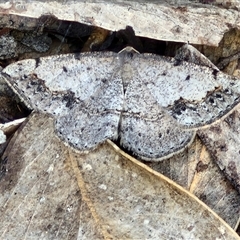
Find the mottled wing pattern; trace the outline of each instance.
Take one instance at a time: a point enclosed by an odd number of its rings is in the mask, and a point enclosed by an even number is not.
[[[150,71],[151,65],[146,65],[147,61],[142,65],[142,59],[141,55],[133,55],[127,53],[122,53],[122,57],[124,60],[121,69],[131,69],[132,73],[129,77],[129,81],[126,81],[126,72],[121,72],[125,77],[125,84],[128,83],[125,94],[125,103],[122,115],[120,133],[120,142],[122,146],[144,159],[156,160],[170,155],[183,149],[191,142],[195,135],[195,130],[184,130],[180,124],[168,114],[157,100],[154,94],[159,95],[163,92],[161,86],[153,93],[149,87],[149,84],[158,82],[159,71]],[[157,61],[153,63],[157,64]]]
[[[136,62],[134,67],[138,67],[138,74],[158,103],[160,105],[165,109],[165,111],[175,119],[185,128],[197,128],[213,122],[223,116],[239,102],[240,84],[237,79],[214,69],[204,66],[197,65],[183,61],[178,61],[173,58],[167,58],[145,54],[141,54]]]
[[[45,112],[55,116],[56,122],[56,131],[59,137],[69,144],[82,151],[91,149],[108,138],[114,140],[118,139],[121,145],[143,159],[159,160],[164,158],[184,149],[191,142],[195,135],[195,131],[205,125],[213,122],[223,116],[239,102],[239,81],[214,69],[189,63],[171,58],[162,57],[150,54],[136,54],[127,49],[119,54],[109,53],[68,54],[43,58],[36,60],[25,60],[10,65],[3,70],[6,80],[20,96],[30,108]]]
[[[118,127],[123,101],[123,92],[121,79],[114,78],[115,70],[114,62],[114,54],[105,54],[102,58],[93,54],[83,54],[80,58],[76,55],[71,54],[69,55],[57,56],[42,58],[38,60],[25,60],[9,66],[5,69],[5,73],[9,75],[8,81],[24,99],[28,106],[34,109],[55,115],[56,121],[56,127],[57,133],[61,139],[73,146],[81,150],[87,150],[95,147],[108,138],[113,139],[117,139],[118,135]]]
[[[239,80],[233,77],[227,75],[221,72],[215,73],[217,82],[218,82],[219,86],[212,91],[208,91],[203,99],[199,101],[187,101],[184,99],[180,99],[176,101],[174,105],[168,107],[167,109],[168,113],[176,119],[179,123],[191,128],[196,127],[201,127],[205,125],[210,124],[224,116],[226,114],[238,104],[240,100],[240,84]],[[206,74],[206,78],[211,77],[211,74]]]

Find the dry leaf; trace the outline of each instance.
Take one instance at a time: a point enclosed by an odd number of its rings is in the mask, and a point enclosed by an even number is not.
[[[87,207],[86,203],[82,202],[81,193],[78,188],[75,176],[69,163],[66,159],[68,152],[66,148],[62,147],[60,141],[53,137],[53,123],[51,119],[46,116],[42,118],[36,114],[29,121],[22,125],[11,141],[3,157],[6,161],[5,168],[6,170],[5,175],[1,180],[1,198],[1,239],[30,239],[77,239],[77,235],[83,234],[87,239],[96,239],[101,238],[101,234],[98,232],[97,227]]]
[[[232,186],[223,173],[219,168],[206,149],[206,148],[198,138],[196,138],[192,145],[183,152],[161,162],[155,163],[156,162],[148,163],[146,162],[151,168],[163,174],[194,194],[195,195],[212,209],[233,228],[236,229],[238,225],[240,213],[240,196],[236,189]]]
[[[94,151],[84,155],[79,154],[64,146],[54,133],[53,120],[46,115],[38,114],[33,114],[23,126],[19,129],[10,143],[3,157],[7,159],[5,176],[1,178],[0,192],[1,217],[0,226],[2,239],[43,239],[149,239],[153,238],[162,239],[238,239],[238,235],[215,214],[195,197],[170,180],[147,167],[121,151],[114,145],[104,144]]]
[[[238,191],[240,191],[240,179],[239,172],[240,174],[239,163],[240,141],[239,137],[240,127],[240,107],[238,104],[234,109],[226,118],[211,125],[208,128],[199,130],[199,134],[210,152],[217,162],[220,168],[226,175],[233,184],[234,184]]]
[[[239,5],[237,1],[231,10],[225,9],[221,7],[182,0],[177,3],[174,1],[168,1],[161,3],[154,1],[150,2],[124,1],[116,2],[102,1],[104,2],[66,1],[57,2],[33,0],[29,2],[19,1],[10,1],[0,4],[0,13],[5,14],[13,14],[38,18],[42,15],[51,13],[59,19],[73,21],[77,21],[86,24],[100,27],[114,31],[124,29],[127,25],[131,25],[135,29],[136,35],[151,38],[168,41],[183,42],[188,42],[194,44],[204,44],[217,46],[226,31],[234,27],[239,28],[240,26],[239,10],[234,10],[234,6],[238,9]]]

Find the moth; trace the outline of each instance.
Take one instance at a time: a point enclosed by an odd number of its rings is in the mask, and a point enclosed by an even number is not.
[[[212,67],[198,65],[174,58],[159,56],[152,54],[140,54],[130,48],[126,48],[119,53],[103,52],[59,55],[54,56],[23,60],[7,66],[1,73],[8,84],[20,97],[29,108],[49,114],[55,118],[55,127],[57,135],[66,143],[81,151],[92,150],[107,139],[118,141],[120,145],[141,159],[158,161],[177,153],[187,147],[193,140],[197,130],[203,128],[224,116],[240,101],[240,84],[239,80],[223,73]]]

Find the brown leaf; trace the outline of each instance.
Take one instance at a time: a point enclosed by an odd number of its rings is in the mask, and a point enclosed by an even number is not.
[[[148,166],[170,178],[195,195],[212,209],[233,228],[237,228],[238,224],[240,208],[239,193],[226,178],[224,174],[219,168],[216,163],[212,158],[206,148],[198,138],[196,138],[192,145],[185,150],[183,152],[161,162],[156,162],[148,163]]]
[[[89,239],[100,239],[101,235],[85,202],[82,201],[81,194],[77,185],[76,179],[67,159],[68,152],[57,138],[53,137],[53,120],[46,116],[42,118],[38,115],[33,115],[19,130],[12,139],[2,159],[7,159],[5,176],[1,180],[0,190],[1,194],[0,200],[1,204],[1,239],[21,239],[25,238],[38,239],[77,239],[77,235],[83,235]]]
[[[50,117],[40,114],[33,114],[24,125],[22,125],[11,141],[4,155],[7,159],[5,176],[1,179],[0,192],[1,217],[0,225],[1,239],[13,239],[26,238],[37,239],[41,238],[52,239],[149,239],[153,238],[162,239],[191,239],[203,238],[238,239],[237,235],[230,227],[205,205],[194,196],[165,177],[124,153],[111,143],[101,145],[98,149],[87,154],[80,154],[65,146],[61,142],[54,134],[53,121]]]
[[[240,157],[239,159],[240,153],[240,141],[239,137],[240,131],[239,127],[240,125],[240,106],[238,105],[224,120],[218,121],[208,127],[204,129],[199,130],[199,135],[206,145],[209,151],[215,159],[217,163],[221,170],[225,173],[228,178],[235,186],[240,193],[240,190]]]
[[[42,15],[51,13],[59,19],[73,21],[77,21],[85,24],[97,26],[113,31],[124,29],[127,25],[131,24],[137,36],[141,36],[161,40],[179,42],[188,42],[194,44],[204,44],[217,46],[222,38],[223,34],[233,27],[239,27],[240,23],[239,12],[235,8],[239,9],[239,5],[236,1],[231,10],[220,7],[211,7],[207,4],[193,3],[189,1],[179,1],[182,3],[174,4],[174,1],[170,1],[171,4],[153,1],[154,2],[147,2],[143,4],[137,1],[106,2],[106,1],[101,2],[97,1],[90,2],[80,1],[77,2],[67,1],[56,2],[33,0],[29,2],[8,2],[0,4],[0,13],[7,14],[13,14],[38,18]]]

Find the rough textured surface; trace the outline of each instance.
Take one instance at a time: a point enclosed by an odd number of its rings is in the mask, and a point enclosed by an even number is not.
[[[1,36],[0,41],[1,50],[0,59],[11,58],[15,57],[16,48],[16,44],[17,45],[12,36]]]
[[[230,180],[237,188],[240,192],[240,160],[239,156],[240,150],[240,141],[239,137],[240,131],[240,109],[238,104],[236,109],[226,118],[223,121],[217,122],[205,129],[200,130],[198,133],[201,138],[206,145],[208,149],[217,162],[221,170],[225,172],[226,175]]]
[[[199,50],[209,59],[220,69],[226,73],[231,74],[229,75],[234,75],[234,71],[236,70],[236,65],[234,70],[233,66],[234,65],[229,63],[234,62],[238,62],[235,60],[238,60],[240,55],[239,53],[240,51],[240,29],[238,29],[234,28],[229,31],[225,33],[223,38],[220,43],[218,47],[199,45],[195,45],[195,47]]]
[[[63,140],[81,151],[91,149],[107,139],[119,140],[121,145],[143,159],[159,159],[179,151],[186,147],[192,140],[196,131],[189,128],[200,127],[213,122],[221,117],[235,106],[239,101],[240,86],[236,79],[211,68],[198,66],[191,63],[149,54],[138,54],[127,49],[118,54],[112,53],[103,53],[55,56],[33,60],[24,60],[7,66],[3,71],[10,84],[30,108],[50,113],[55,116],[57,133]]]
[[[127,25],[131,25],[135,29],[136,35],[151,38],[168,41],[185,42],[189,42],[193,44],[200,44],[213,45],[217,46],[225,32],[234,27],[239,28],[240,24],[239,11],[238,12],[239,4],[232,0],[233,9],[226,9],[222,8],[223,1],[217,6],[199,3],[208,1],[193,1],[183,0],[173,1],[169,0],[165,1],[129,1],[125,0],[119,1],[67,1],[50,1],[32,0],[30,1],[1,1],[0,6],[0,13],[5,14],[14,14],[38,18],[44,14],[53,14],[59,19],[73,21],[105,28],[114,31],[124,29]],[[217,1],[211,1],[212,4]]]
[[[174,180],[189,188],[189,184],[192,191],[226,221],[233,227],[234,227],[237,221],[239,213],[239,197],[229,184],[223,178],[216,167],[214,168],[210,157],[206,150],[202,150],[200,157],[199,155],[198,146],[195,151],[191,147],[176,155],[170,159],[155,163],[157,165],[163,163],[164,165],[163,169],[167,171],[166,175],[171,177]],[[228,45],[227,43],[226,49],[222,51],[228,55],[222,55],[227,58],[222,60],[229,62],[228,56],[235,58],[239,56],[238,51],[239,46],[238,41],[233,41],[237,39],[237,35],[229,39],[224,42],[232,44]],[[35,19],[20,21],[22,23],[18,25],[19,21],[14,19],[15,15],[4,15],[10,17],[8,22],[10,27],[14,27],[16,23],[21,29],[32,24],[34,32],[36,29],[36,25],[32,22],[39,23],[39,29],[43,28],[44,24],[40,19]],[[7,162],[7,158],[1,159],[0,168],[0,178],[4,170]],[[76,24],[70,23],[71,27],[74,25],[78,32],[82,29]],[[72,29],[68,25],[65,29],[66,33],[70,33]],[[27,58],[37,57],[39,55],[29,55],[23,56]],[[59,42],[53,52],[57,54],[56,48],[59,49]],[[5,27],[1,17],[0,25]],[[59,21],[59,26],[64,26],[63,22]],[[12,44],[10,44],[10,49],[16,47]],[[7,29],[1,29],[0,34],[1,34]],[[0,100],[1,105],[0,109],[2,109],[2,97]],[[186,60],[190,56],[186,56],[182,59]],[[4,55],[3,57],[12,57],[10,56]],[[8,51],[3,52],[3,54],[8,53]],[[1,219],[4,219],[4,213]],[[57,239],[55,235],[53,239]],[[16,36],[19,40],[19,35]],[[238,135],[233,136],[238,138]],[[2,111],[0,114],[2,118]],[[15,31],[11,31],[12,34]],[[199,64],[198,60],[196,64]],[[213,66],[207,64],[207,66]],[[186,157],[189,162],[186,161]],[[0,148],[2,148],[1,144]]]
[[[19,129],[10,143],[4,155],[6,172],[1,180],[0,189],[0,209],[1,213],[0,232],[1,239],[65,239],[170,239],[197,239],[238,239],[237,234],[214,213],[192,195],[166,178],[123,153],[115,145],[104,144],[89,154],[83,155],[74,152],[62,144],[54,134],[53,120],[46,115],[40,114],[33,114],[23,126]]]
[[[240,195],[231,183],[227,180],[225,176],[216,163],[210,155],[205,146],[202,145],[201,151],[193,180],[192,179],[191,185],[189,190],[196,196],[206,204],[227,222],[232,228],[236,229],[239,223],[240,209]]]
[[[82,199],[75,177],[67,158],[67,149],[59,147],[61,144],[59,140],[53,137],[53,120],[46,116],[42,118],[35,114],[30,121],[23,124],[11,141],[3,156],[4,161],[1,165],[0,198],[0,211],[1,215],[0,232],[0,239],[77,239],[77,235],[81,239],[101,239],[101,235],[98,230],[86,204]]]
[[[183,187],[191,192],[212,209],[234,229],[238,226],[238,221],[240,214],[240,195],[220,169],[203,144],[197,136],[193,143],[181,153],[177,154],[170,158],[160,162],[144,162],[151,168],[163,174]]]

